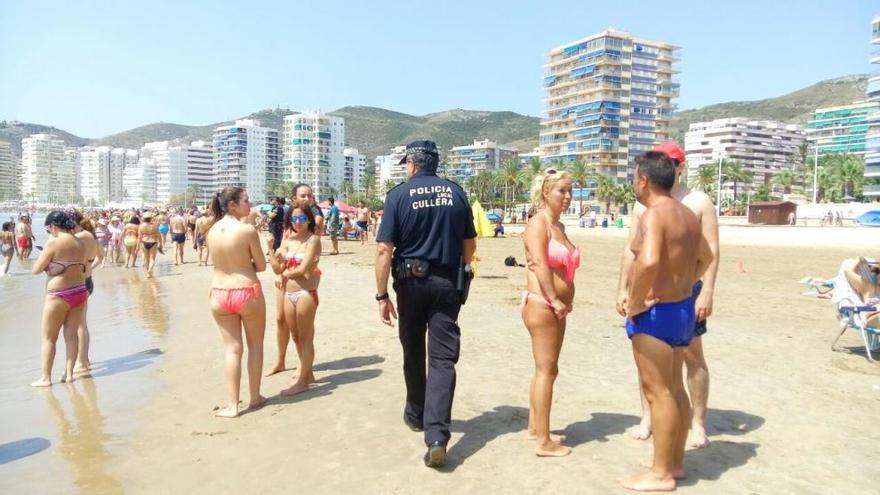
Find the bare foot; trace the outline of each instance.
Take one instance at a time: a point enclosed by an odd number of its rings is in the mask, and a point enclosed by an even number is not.
[[[640,424],[632,427],[629,431],[632,438],[639,440],[646,440],[651,437],[651,430],[650,423],[643,419]]]
[[[216,417],[225,418],[236,418],[239,416],[238,405],[228,407],[218,410],[215,414]]]
[[[60,379],[60,382],[65,383],[72,383],[75,379],[76,378],[72,375],[73,374],[69,375],[65,373]]]
[[[252,399],[247,408],[250,411],[258,410],[267,404],[267,399],[260,395],[256,399]]]
[[[565,435],[550,433],[549,436],[551,441],[555,443],[560,443],[566,439]],[[532,441],[536,440],[537,438],[536,434],[532,431],[527,430],[526,434],[524,438],[525,440]]]
[[[75,374],[87,373],[91,371],[91,367],[90,363],[88,364],[77,364],[73,371],[74,371]]]
[[[52,385],[52,383],[50,379],[41,378],[41,379],[31,383],[30,386],[35,387],[48,387]]]
[[[569,455],[572,451],[571,447],[566,446],[556,442],[552,442],[539,444],[535,450],[535,454],[540,457],[563,457]]]
[[[301,382],[297,381],[295,384],[288,388],[281,391],[280,394],[284,396],[291,396],[308,391],[311,387],[310,386],[311,384],[307,382]]]
[[[267,372],[264,376],[268,377],[278,373],[286,370],[286,368],[284,364],[275,364],[277,365]]]
[[[682,480],[687,478],[687,472],[683,466],[678,468],[674,468],[671,473],[675,480]],[[639,464],[643,467],[650,469],[653,467],[653,460],[642,460]]]
[[[670,476],[661,477],[657,475],[652,471],[647,471],[619,481],[624,488],[637,491],[673,491],[676,487],[676,481]]]
[[[691,441],[688,445],[697,449],[701,449],[707,447],[710,443],[704,427],[694,422],[692,424]]]

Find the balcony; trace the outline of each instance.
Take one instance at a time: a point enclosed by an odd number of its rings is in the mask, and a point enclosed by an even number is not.
[[[880,185],[864,185],[863,188],[863,194],[866,196],[880,196]]]
[[[880,165],[866,165],[864,171],[864,177],[880,177]]]

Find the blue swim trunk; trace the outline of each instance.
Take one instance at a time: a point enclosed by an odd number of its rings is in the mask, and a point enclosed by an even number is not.
[[[646,334],[656,338],[674,347],[687,347],[694,336],[695,317],[694,308],[694,300],[691,296],[678,302],[658,303],[647,311],[637,315],[633,319],[627,318],[626,323],[627,336],[631,339],[635,334],[640,333]]]

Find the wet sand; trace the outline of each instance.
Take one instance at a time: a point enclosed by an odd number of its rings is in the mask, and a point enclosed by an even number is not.
[[[110,493],[277,491],[400,493],[448,491],[618,493],[617,479],[631,473],[650,452],[650,443],[632,440],[625,430],[638,422],[639,404],[631,347],[613,307],[624,230],[569,229],[584,254],[562,357],[551,419],[552,429],[565,433],[574,453],[563,459],[539,459],[524,436],[532,365],[528,336],[519,317],[519,294],[524,285],[523,269],[502,266],[508,254],[524,260],[520,238],[484,239],[479,242],[480,263],[470,300],[461,313],[462,341],[448,466],[439,472],[424,468],[422,435],[410,432],[400,421],[404,395],[401,353],[396,330],[381,325],[374,302],[373,247],[341,242],[342,256],[322,258],[323,279],[317,322],[317,387],[291,399],[276,396],[295,372],[289,371],[264,379],[263,394],[271,397],[269,406],[234,420],[214,419],[212,409],[224,401],[222,344],[206,304],[211,271],[190,264],[175,268],[160,257],[161,276],[151,283],[136,275],[128,284],[124,269],[109,269],[97,279],[98,289],[119,299],[101,300],[106,321],[100,323],[93,309],[95,361],[133,358],[144,365],[43,392],[25,386],[37,368],[38,317],[42,299],[42,280],[12,308],[3,307],[2,349],[0,455],[8,442],[35,437],[49,439],[51,446],[30,456],[0,463],[0,492],[5,483],[21,492],[71,491]],[[802,296],[797,280],[805,276],[834,276],[843,257],[874,253],[880,244],[878,229],[818,229],[724,228],[715,309],[704,344],[712,376],[709,419],[710,448],[685,455],[690,476],[678,489],[693,493],[872,493],[878,475],[876,419],[880,419],[880,366],[866,362],[854,331],[842,338],[843,353],[829,351],[836,324],[830,302]],[[275,361],[275,335],[271,275],[261,277],[267,296],[266,369]],[[130,314],[129,324],[113,318],[121,308]],[[0,280],[0,289],[6,295],[10,280]],[[130,298],[146,298],[148,304],[136,305]]]

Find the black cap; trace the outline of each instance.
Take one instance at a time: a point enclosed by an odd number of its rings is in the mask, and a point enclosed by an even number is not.
[[[433,141],[423,140],[419,141],[413,141],[406,145],[405,155],[400,159],[399,164],[404,164],[406,161],[407,155],[418,152],[436,155],[439,158],[439,151],[436,145]]]

